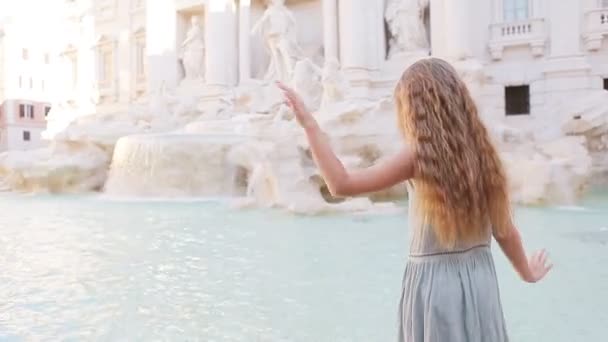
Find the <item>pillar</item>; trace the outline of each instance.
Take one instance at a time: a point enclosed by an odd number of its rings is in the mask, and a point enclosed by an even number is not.
[[[473,56],[472,45],[471,39],[472,35],[470,21],[475,22],[475,19],[469,16],[472,10],[469,5],[473,2],[470,0],[459,1],[443,0],[443,18],[445,22],[445,40],[446,48],[444,51],[447,57],[454,60],[462,60]]]
[[[487,44],[489,37],[489,26],[496,15],[494,11],[496,4],[485,0],[431,0],[430,5],[431,27],[431,43],[433,55],[452,60],[461,60],[474,57],[482,60],[487,52]]]
[[[444,15],[444,0],[431,0],[430,3],[430,16],[431,36],[430,43],[433,56],[443,57],[447,56],[446,30]]]
[[[116,48],[114,51],[115,64],[113,66],[115,76],[117,80],[116,90],[116,96],[119,103],[127,103],[131,102],[132,94],[132,84],[133,74],[136,73],[136,68],[131,68],[132,54],[133,49],[132,45],[133,39],[133,35],[135,28],[130,25],[128,35],[122,34],[117,37]],[[130,23],[131,17],[130,2],[125,1],[116,3],[117,8],[116,13],[118,19],[123,23]],[[120,75],[125,75],[129,75],[129,77],[120,77]]]
[[[338,11],[337,0],[322,0],[323,24],[324,49],[325,59],[327,60],[331,58],[339,59],[338,36]]]
[[[373,50],[375,54],[372,58],[372,64],[374,68],[379,68],[386,59],[387,55],[386,37],[384,16],[385,8],[384,1],[380,0],[381,1],[371,1],[369,4],[373,6],[369,10],[372,15],[369,20],[371,28],[370,33],[375,39],[372,43]]]
[[[148,60],[148,86],[149,92],[153,93],[159,89],[163,83],[170,88],[175,87],[179,80],[179,72],[177,60],[178,56],[177,51],[177,15],[175,7],[174,0],[147,0],[146,7],[146,56]]]
[[[378,44],[378,29],[382,27],[379,21],[376,1],[364,0],[340,0],[339,5],[339,23],[338,21],[340,35],[339,46],[340,57],[342,66],[346,69],[360,69],[369,70],[378,68],[377,59],[377,49],[382,49]]]
[[[251,7],[251,0],[239,0],[239,21],[238,25],[239,29],[239,82],[242,82],[251,78],[251,47],[250,43],[251,29],[250,15]]]
[[[490,35],[489,28],[502,11],[497,7],[501,3],[484,0],[430,0],[431,29],[431,44],[433,55],[454,61],[472,58],[484,60],[487,53]]]
[[[225,87],[236,85],[238,77],[237,44],[237,32],[236,7],[233,0],[208,0],[206,8],[205,27],[205,43],[206,47],[205,70],[205,79],[207,84],[211,86]]]

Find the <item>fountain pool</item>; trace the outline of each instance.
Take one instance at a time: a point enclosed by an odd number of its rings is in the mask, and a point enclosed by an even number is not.
[[[405,214],[297,217],[276,211],[253,210],[236,212],[224,203],[216,201],[169,202],[165,201],[117,201],[94,197],[1,195],[0,205],[0,340],[101,340],[124,341],[149,340],[230,341],[392,341],[395,337],[396,311],[407,247],[407,230]],[[529,286],[519,280],[497,248],[495,254],[505,313],[512,341],[605,341],[608,313],[608,195],[592,195],[578,207],[556,208],[522,208],[517,211],[517,218],[528,249],[547,247],[556,266],[546,281]]]

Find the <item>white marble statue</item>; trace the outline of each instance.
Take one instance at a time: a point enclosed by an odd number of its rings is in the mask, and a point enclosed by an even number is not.
[[[305,58],[296,63],[294,68],[292,80],[291,82],[293,87],[303,98],[304,102],[309,109],[315,111],[319,108],[321,102],[322,94],[321,80],[322,70],[309,59]]]
[[[200,16],[192,16],[191,21],[191,26],[185,39],[182,44],[182,61],[185,75],[185,79],[191,80],[192,79],[204,79],[204,59],[205,55],[204,34],[200,24]]]
[[[423,11],[428,6],[429,0],[388,0],[385,11],[385,18],[388,24],[392,37],[389,43],[389,57],[402,53],[413,53],[428,52],[429,45],[423,21]]]
[[[261,18],[257,21],[252,30],[254,34],[260,33],[264,40],[268,49],[270,56],[270,63],[264,78],[266,80],[275,80],[290,81],[295,62],[302,53],[296,41],[296,24],[295,19],[292,14],[285,5],[283,0],[270,0],[269,5]]]
[[[339,61],[335,58],[330,58],[325,62],[322,74],[323,93],[322,95],[321,108],[324,108],[331,104],[344,101],[346,92],[348,87],[348,83],[342,73]]]

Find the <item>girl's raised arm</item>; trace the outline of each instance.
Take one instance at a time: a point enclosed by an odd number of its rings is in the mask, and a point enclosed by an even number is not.
[[[308,112],[299,96],[290,88],[278,82],[279,87],[283,90],[287,103],[294,112],[299,123],[304,128],[312,151],[313,157],[321,172],[332,195],[337,196],[352,196],[382,190],[404,181],[414,176],[414,153],[406,145],[395,155],[371,167],[361,170],[351,172],[347,171],[332,149],[326,136],[321,130],[313,116]]]

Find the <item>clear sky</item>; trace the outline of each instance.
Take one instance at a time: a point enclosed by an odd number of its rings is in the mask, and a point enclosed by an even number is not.
[[[0,0],[0,20],[1,20],[8,16],[19,17],[23,17],[25,16],[31,19],[36,19],[53,17],[59,14],[60,0]]]
[[[57,19],[61,18],[60,16],[62,8],[61,4],[63,0],[0,0],[0,23],[10,17],[12,23],[18,26],[20,34],[28,41],[37,44],[45,45],[50,44],[56,38],[58,31]]]

